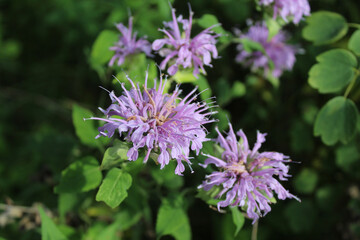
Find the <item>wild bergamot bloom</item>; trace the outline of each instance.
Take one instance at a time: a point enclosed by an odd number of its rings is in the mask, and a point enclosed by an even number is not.
[[[261,51],[257,51],[249,52],[245,50],[243,45],[239,44],[237,47],[239,53],[236,57],[236,61],[240,63],[246,67],[251,67],[251,70],[254,72],[262,71],[262,74],[266,77],[271,75],[276,78],[280,77],[284,70],[291,70],[296,60],[295,54],[301,51],[294,46],[285,43],[288,37],[284,31],[280,31],[274,36],[270,40],[268,39],[269,33],[267,26],[263,23],[257,23],[250,27],[247,33],[243,34],[239,34],[239,38],[246,38],[258,43],[262,46],[266,54]],[[270,64],[273,64],[273,69],[270,68]],[[272,63],[269,61],[271,59]]]
[[[134,161],[138,159],[138,150],[144,147],[147,151],[143,162],[147,162],[151,152],[158,154],[157,162],[161,164],[161,170],[172,159],[177,160],[176,174],[180,175],[184,172],[185,168],[182,161],[184,161],[190,166],[191,162],[189,157],[190,149],[195,151],[198,156],[203,142],[208,140],[206,137],[206,130],[203,125],[215,121],[210,119],[212,112],[207,112],[209,105],[204,102],[194,102],[199,94],[195,94],[197,88],[193,89],[184,99],[179,98],[181,91],[177,85],[175,89],[171,94],[164,93],[166,82],[160,76],[160,82],[158,86],[155,79],[153,88],[147,88],[147,80],[148,76],[146,75],[144,88],[141,90],[138,84],[136,86],[132,80],[128,78],[133,88],[129,91],[124,87],[124,83],[121,83],[123,94],[117,98],[113,91],[108,93],[113,103],[105,110],[99,108],[106,116],[103,118],[92,117],[91,119],[106,121],[105,125],[99,128],[100,133],[97,137],[103,136],[112,137],[115,131],[118,130],[120,136],[125,132],[125,139],[132,143],[132,147],[128,150],[127,156],[129,160]]]
[[[247,138],[242,130],[238,131],[237,135],[241,137],[241,141],[237,141],[237,139],[230,123],[229,124],[230,130],[225,138],[216,128],[219,135],[217,141],[224,150],[222,154],[221,159],[216,157],[204,154],[208,157],[203,165],[205,167],[210,164],[213,164],[220,169],[206,176],[205,181],[198,187],[208,191],[215,186],[223,186],[217,197],[220,198],[226,193],[226,199],[217,203],[218,211],[221,207],[232,206],[237,206],[245,208],[249,218],[253,219],[253,223],[261,216],[265,215],[271,211],[270,204],[275,192],[279,199],[294,198],[300,200],[291,194],[280,183],[275,177],[281,180],[287,180],[289,167],[285,163],[290,162],[289,157],[277,152],[258,152],[261,145],[265,140],[266,134],[257,133],[257,141],[252,149],[250,149]]]
[[[125,27],[122,23],[116,24],[116,26],[121,33],[119,40],[114,46],[110,47],[110,50],[115,51],[115,55],[111,59],[108,66],[113,66],[116,60],[119,67],[125,60],[126,56],[137,53],[144,52],[148,56],[152,56],[151,51],[151,45],[146,39],[142,38],[136,40],[137,33],[132,34],[133,26],[133,17],[129,17],[129,28]]]
[[[310,6],[308,0],[259,0],[259,5],[267,6],[271,6],[273,9],[274,17],[277,17],[279,14],[286,22],[292,18],[292,20],[295,24],[299,23],[303,16],[309,16],[310,14]]]
[[[205,29],[193,38],[191,38],[191,33],[193,13],[189,6],[190,15],[188,20],[183,18],[181,14],[177,19],[173,7],[172,10],[172,22],[164,22],[165,28],[168,28],[159,30],[165,33],[166,37],[162,39],[155,40],[152,45],[153,50],[158,51],[161,56],[166,58],[160,63],[160,68],[164,70],[167,64],[171,65],[168,69],[168,74],[173,75],[177,72],[180,66],[184,68],[194,68],[193,73],[196,77],[200,72],[199,68],[205,73],[204,65],[212,67],[211,62],[212,58],[218,58],[218,53],[215,45],[217,41],[216,39],[219,35],[210,30],[215,26]],[[183,34],[179,27],[179,23],[182,23]]]

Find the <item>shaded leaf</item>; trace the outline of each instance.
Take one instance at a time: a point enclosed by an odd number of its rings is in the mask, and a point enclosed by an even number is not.
[[[60,231],[51,219],[50,216],[49,218],[41,206],[40,208],[39,206],[39,210],[41,221],[41,232],[42,240],[67,240],[66,236],[61,232]]]
[[[108,148],[105,152],[103,158],[101,165],[101,170],[106,170],[111,168],[115,166],[121,162],[126,160],[128,159],[127,154],[127,153],[129,149],[129,145],[125,142],[116,139],[114,142],[113,146]]]
[[[306,194],[312,193],[314,191],[318,181],[318,177],[317,172],[311,169],[304,169],[295,177],[294,182],[295,188],[297,192],[301,193]]]
[[[107,63],[111,58],[114,54],[114,51],[111,51],[109,48],[115,44],[119,37],[119,35],[117,32],[108,30],[104,30],[99,34],[92,47],[91,54],[91,56],[90,54],[92,64],[97,65],[101,65]]]
[[[355,69],[357,66],[357,60],[355,56],[350,52],[346,50],[342,49],[334,49],[321,54],[317,58],[318,64],[314,65],[309,72],[309,84],[314,88],[318,89],[320,93],[331,93],[339,91],[343,89],[354,78],[355,74]]]
[[[186,240],[191,239],[191,233],[190,224],[186,212],[180,207],[175,207],[164,201],[160,207],[157,218],[156,225],[156,232],[158,236],[171,235],[178,240]]]
[[[314,130],[314,136],[320,136],[323,142],[328,145],[332,145],[339,141],[345,144],[352,139],[355,134],[356,127],[358,115],[358,111],[355,105],[352,100],[347,99],[341,96],[339,96],[332,99],[325,104],[318,114],[315,121]]]
[[[102,177],[101,170],[100,172],[98,161],[94,158],[89,156],[82,159],[78,160],[71,164],[64,170],[62,171],[61,176],[60,183],[55,189],[55,193],[68,193],[85,192],[95,188],[101,183]]]
[[[360,55],[360,30],[358,30],[354,32],[350,38],[349,42],[348,43],[348,48],[358,55]]]
[[[130,187],[132,183],[132,179],[131,175],[117,168],[112,168],[107,174],[102,183],[96,196],[96,201],[103,201],[109,206],[113,208],[119,206],[122,201],[126,198],[128,194],[127,191]]]
[[[345,18],[339,14],[331,12],[325,11],[318,11],[320,12],[313,13],[307,20],[308,25],[304,28],[302,34],[305,39],[314,42],[315,45],[327,44],[335,42],[345,36],[348,30],[348,26]]]
[[[239,232],[243,226],[245,222],[245,218],[243,214],[240,211],[238,207],[230,207],[230,208],[232,215],[233,223],[235,224],[236,228],[234,235],[234,237],[238,235]]]

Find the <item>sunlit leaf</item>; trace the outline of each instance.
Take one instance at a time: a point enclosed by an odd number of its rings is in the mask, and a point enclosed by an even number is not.
[[[107,174],[102,183],[96,196],[96,201],[104,201],[108,205],[113,208],[119,206],[122,201],[126,198],[128,194],[127,191],[130,187],[132,183],[132,179],[131,175],[117,168],[112,168]]]

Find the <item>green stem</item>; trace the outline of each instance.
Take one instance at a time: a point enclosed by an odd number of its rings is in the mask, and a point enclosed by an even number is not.
[[[358,70],[356,70],[356,73],[353,79],[352,79],[345,92],[344,97],[347,98],[352,89],[355,84],[356,80],[360,74],[360,71]]]
[[[352,27],[360,29],[360,24],[354,23],[348,23],[348,26],[351,27]]]
[[[251,237],[251,240],[257,240],[258,225],[258,219],[253,225]]]

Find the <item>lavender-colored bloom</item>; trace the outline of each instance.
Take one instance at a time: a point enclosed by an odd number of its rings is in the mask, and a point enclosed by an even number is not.
[[[277,152],[260,152],[258,151],[265,139],[266,134],[257,133],[257,141],[252,149],[249,148],[248,141],[243,131],[238,131],[237,134],[241,139],[240,143],[237,140],[231,124],[229,124],[230,129],[226,138],[216,129],[219,135],[217,141],[224,150],[220,159],[216,157],[204,154],[205,156],[209,157],[202,166],[207,167],[208,164],[213,164],[221,169],[206,176],[206,180],[198,187],[208,191],[213,187],[221,185],[222,189],[217,196],[219,198],[226,193],[226,199],[217,203],[219,212],[221,207],[232,206],[247,207],[247,214],[249,218],[253,219],[253,223],[261,216],[267,214],[271,209],[270,204],[275,192],[279,199],[294,198],[300,200],[289,192],[273,177],[277,175],[280,180],[287,180],[289,167],[285,163],[291,161],[289,157]]]
[[[207,141],[206,134],[206,130],[202,125],[215,121],[208,118],[213,112],[205,112],[210,107],[204,102],[193,102],[199,94],[194,94],[198,88],[193,89],[184,99],[178,98],[181,91],[178,85],[172,94],[163,93],[166,83],[161,76],[158,88],[154,81],[155,88],[147,88],[147,73],[146,76],[144,89],[142,92],[139,85],[135,85],[131,79],[127,77],[133,88],[129,91],[124,87],[124,83],[121,84],[124,92],[120,97],[115,96],[114,91],[108,93],[113,103],[105,110],[98,108],[105,114],[105,118],[100,118],[92,117],[91,119],[106,121],[105,125],[99,128],[100,133],[97,137],[103,136],[112,137],[115,131],[118,130],[119,134],[127,133],[125,139],[133,144],[127,154],[129,160],[134,161],[138,159],[138,149],[146,147],[147,152],[143,162],[147,162],[151,152],[158,154],[158,163],[160,163],[161,169],[172,159],[177,160],[176,174],[181,175],[185,168],[182,161],[186,161],[191,169],[189,153],[191,148],[198,155],[204,141]]]
[[[269,32],[265,24],[257,23],[249,28],[248,33],[244,34],[240,34],[239,38],[247,38],[253,41],[260,43],[266,52],[266,56],[262,51],[247,52],[244,48],[242,44],[238,44],[237,48],[240,52],[236,57],[236,61],[243,64],[246,67],[251,67],[252,72],[257,72],[259,69],[263,71],[265,77],[269,75],[270,71],[269,62],[269,58],[271,59],[274,65],[274,68],[271,73],[273,77],[277,78],[281,76],[284,70],[291,70],[296,60],[295,55],[296,53],[300,52],[299,49],[294,46],[285,43],[288,38],[286,33],[283,31],[279,31],[277,35],[268,40]]]
[[[152,57],[151,50],[151,45],[148,41],[143,38],[136,40],[137,33],[132,34],[133,22],[133,17],[129,17],[129,28],[127,28],[121,23],[115,25],[121,33],[119,37],[119,41],[113,46],[109,49],[115,51],[115,55],[111,59],[108,66],[113,66],[116,60],[119,67],[125,61],[125,57],[128,55],[143,52],[148,56]]]
[[[164,24],[167,29],[162,29],[159,31],[165,32],[166,38],[155,40],[152,45],[153,50],[158,51],[161,56],[166,58],[160,63],[160,68],[164,70],[167,64],[171,65],[168,69],[169,75],[174,75],[178,70],[180,66],[187,68],[194,67],[193,73],[195,77],[200,73],[199,68],[205,73],[204,65],[212,67],[210,59],[219,57],[215,44],[216,44],[216,38],[220,35],[216,34],[211,30],[215,25],[204,30],[193,38],[191,40],[191,32],[193,13],[190,7],[190,13],[189,20],[183,18],[181,14],[177,19],[173,8],[172,13],[173,22],[164,22]],[[184,33],[181,33],[178,23],[181,23]]]
[[[289,18],[289,17],[293,17],[293,20],[292,20],[295,24],[299,23],[303,16],[309,16],[310,14],[310,6],[308,2],[308,0],[260,0],[259,3],[260,5],[267,6],[272,5],[275,18],[279,15],[287,22]]]

